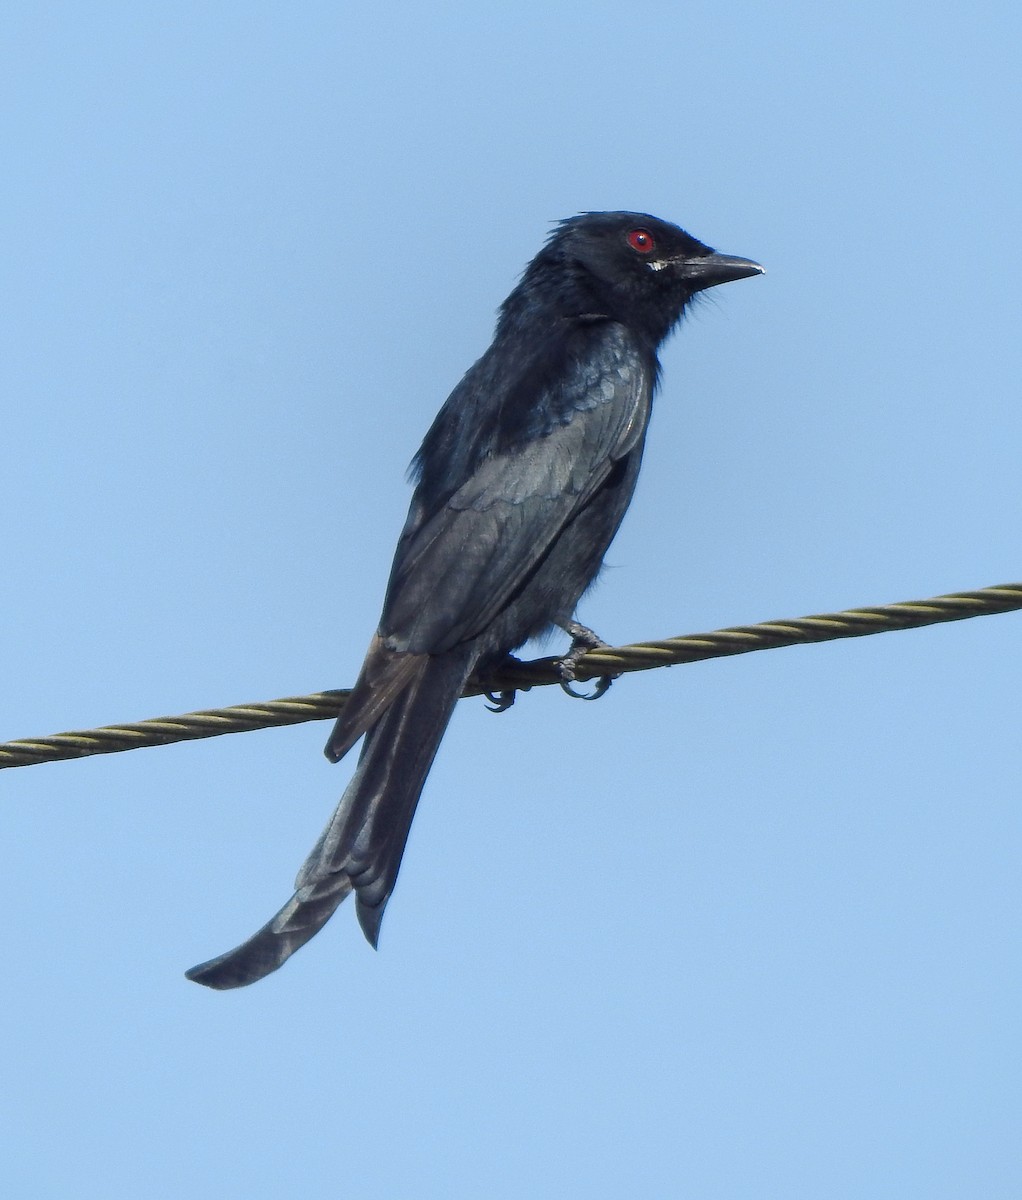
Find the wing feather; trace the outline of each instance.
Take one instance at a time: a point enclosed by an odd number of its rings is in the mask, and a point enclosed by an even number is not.
[[[395,563],[379,633],[391,648],[416,653],[441,653],[484,630],[531,575],[563,530],[606,481],[617,461],[636,445],[645,427],[651,399],[652,373],[642,349],[622,327],[609,322],[588,330],[584,350],[571,356],[569,369],[556,376],[557,395],[543,393],[527,397],[538,413],[547,415],[547,427],[486,455],[437,510],[406,528]]]

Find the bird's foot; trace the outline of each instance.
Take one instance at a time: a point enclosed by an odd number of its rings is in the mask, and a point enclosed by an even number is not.
[[[487,689],[486,684],[491,679],[499,679],[503,669],[520,665],[520,660],[508,653],[495,664],[491,664],[478,678],[478,682],[484,689],[482,693],[489,702],[486,706],[489,711],[497,713],[505,712],[515,704],[518,688],[500,688],[496,690]]]
[[[557,670],[561,678],[560,686],[565,693],[574,698],[590,701],[599,699],[608,691],[614,678],[610,674],[596,678],[593,693],[587,694],[575,690],[571,685],[576,680],[576,669],[580,661],[589,651],[609,645],[590,629],[576,621],[571,621],[561,627],[572,639],[572,644],[567,654],[557,661]]]
[[[487,691],[483,693],[485,697],[490,703],[485,706],[490,712],[501,713],[506,711],[514,705],[518,691],[514,689],[504,689],[498,692]]]

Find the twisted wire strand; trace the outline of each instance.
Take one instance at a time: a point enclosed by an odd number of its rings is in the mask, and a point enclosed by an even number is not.
[[[914,628],[1022,609],[1022,583],[1011,583],[943,596],[768,622],[590,651],[580,660],[575,674],[580,681],[792,645],[807,644]],[[267,702],[239,705],[43,737],[20,739],[0,744],[0,769],[122,751],[337,717],[347,699],[349,690],[334,690]],[[501,670],[469,684],[463,693],[466,697],[504,690],[522,690],[561,682],[555,657],[546,657],[523,663],[512,659]]]

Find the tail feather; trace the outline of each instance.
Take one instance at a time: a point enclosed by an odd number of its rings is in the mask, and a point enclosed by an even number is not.
[[[337,877],[297,891],[270,921],[240,946],[192,968],[185,973],[188,979],[217,990],[227,990],[248,985],[261,979],[273,972],[318,932],[352,889],[351,881],[343,877]]]
[[[357,916],[369,942],[376,946],[384,908],[393,889],[422,787],[454,708],[475,662],[470,650],[440,656],[419,658],[416,676],[366,736],[358,768],[335,813],[299,873],[295,885],[300,888],[340,874],[351,880],[357,894]]]
[[[188,971],[187,978],[219,990],[243,986],[272,973],[319,930],[349,893],[356,891],[356,915],[369,942],[376,947],[384,909],[394,886],[419,796],[448,722],[475,661],[470,649],[437,656],[413,656],[415,669],[403,690],[368,730],[356,771],[334,814],[297,876],[295,894],[268,923],[242,945]]]
[[[427,656],[389,651],[378,634],[373,637],[362,670],[332,730],[324,751],[327,758],[334,762],[338,762],[375,723],[416,676]]]

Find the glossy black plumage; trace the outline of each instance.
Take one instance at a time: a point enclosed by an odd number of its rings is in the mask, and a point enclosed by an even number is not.
[[[365,734],[358,767],[326,829],[298,875],[295,895],[266,926],[241,946],[188,972],[189,978],[217,989],[243,986],[273,971],[316,932],[352,889],[361,926],[374,946],[423,783],[465,681],[553,625],[568,626],[580,597],[592,582],[633,494],[659,367],[655,353],[696,291],[761,271],[750,261],[719,255],[678,228],[643,213],[586,213],[560,223],[502,307],[493,343],[450,395],[430,429],[414,462],[416,488],[396,553],[381,620],[355,687],[326,747],[335,762]]]

